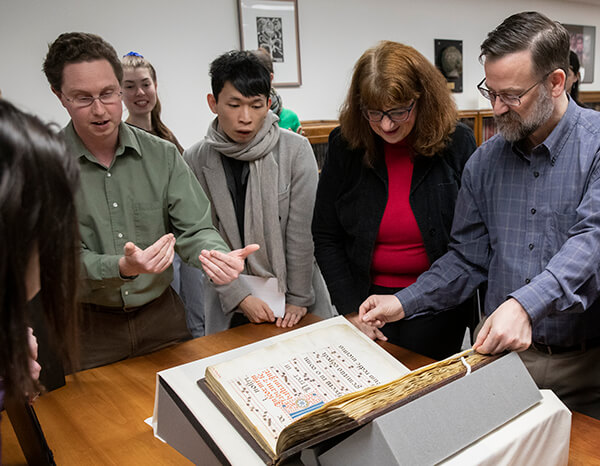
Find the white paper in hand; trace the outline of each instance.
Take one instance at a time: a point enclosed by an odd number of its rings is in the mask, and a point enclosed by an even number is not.
[[[270,308],[273,312],[275,317],[283,318],[285,314],[285,294],[278,290],[278,283],[276,278],[266,278],[241,274],[239,276],[239,280],[248,287],[252,295],[264,301]]]

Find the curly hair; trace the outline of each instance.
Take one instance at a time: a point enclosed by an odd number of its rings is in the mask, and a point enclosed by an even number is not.
[[[353,149],[365,150],[364,163],[371,167],[378,155],[377,147],[382,141],[372,130],[369,123],[362,115],[362,108],[390,108],[414,100],[417,113],[416,121],[412,133],[413,150],[419,155],[433,156],[446,146],[455,128],[458,118],[458,111],[442,74],[425,57],[412,47],[392,41],[384,41],[364,52],[355,65],[350,87],[339,117],[342,134]]]
[[[123,73],[120,61],[114,48],[99,36],[94,34],[78,32],[62,33],[49,47],[43,66],[43,70],[52,88],[56,91],[60,91],[62,86],[63,71],[66,64],[105,59],[108,61],[112,67],[119,83],[122,82]]]

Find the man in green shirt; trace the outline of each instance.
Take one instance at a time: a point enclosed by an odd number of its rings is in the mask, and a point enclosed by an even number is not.
[[[44,71],[52,89],[72,119],[63,131],[69,149],[80,161],[81,187],[76,198],[81,238],[82,288],[79,298],[83,305],[82,351],[81,368],[89,368],[149,352],[190,337],[186,327],[183,305],[169,285],[172,278],[171,264],[175,249],[185,261],[203,270],[216,285],[230,283],[243,270],[245,257],[259,247],[255,245],[231,252],[212,224],[209,202],[196,179],[172,144],[122,123],[121,81],[122,69],[114,48],[98,36],[84,33],[64,33],[50,45],[44,64]]]

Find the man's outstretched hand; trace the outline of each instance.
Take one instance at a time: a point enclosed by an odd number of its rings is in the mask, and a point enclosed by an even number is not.
[[[251,244],[241,249],[234,250],[228,253],[224,253],[214,250],[202,250],[199,259],[207,276],[211,279],[212,282],[218,285],[222,285],[227,284],[238,278],[239,274],[244,270],[244,262],[247,257],[259,249],[259,245],[255,244]]]
[[[155,274],[160,273],[167,269],[172,263],[174,256],[175,237],[171,232],[160,237],[155,243],[143,250],[141,249],[132,242],[127,242],[124,247],[124,255],[119,260],[119,269],[122,277],[132,277],[143,273],[150,274]]]

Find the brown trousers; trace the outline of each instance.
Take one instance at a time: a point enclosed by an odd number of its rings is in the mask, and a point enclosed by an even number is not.
[[[570,410],[577,411],[600,420],[600,346],[584,351],[576,351],[549,355],[531,348],[522,352],[518,353],[520,357],[539,389],[551,389]],[[475,340],[485,321],[484,317],[475,330]]]
[[[551,389],[569,409],[582,413],[600,420],[600,346],[584,351],[578,351],[549,355],[531,348],[519,354],[532,377],[540,389]]]
[[[187,328],[184,307],[179,297],[172,288],[168,287],[162,295],[147,304],[131,310],[127,310],[84,303],[82,306],[83,322],[81,333],[81,370],[86,369],[149,353],[191,338],[191,334]]]

